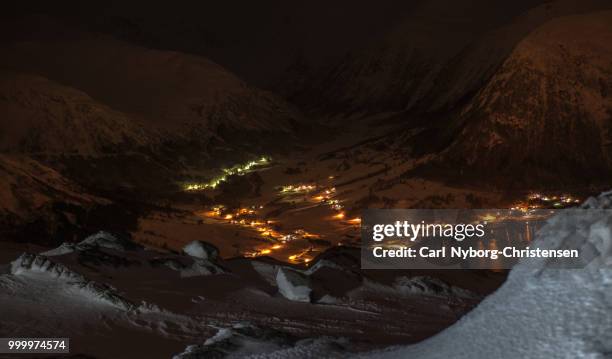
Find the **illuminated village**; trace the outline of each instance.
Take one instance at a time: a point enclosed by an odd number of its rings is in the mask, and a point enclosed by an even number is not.
[[[213,206],[208,210],[196,212],[202,217],[249,230],[255,235],[264,240],[261,245],[241,253],[245,257],[270,256],[293,263],[308,264],[319,253],[325,250],[329,245],[322,245],[323,241],[312,241],[319,239],[324,239],[324,235],[313,233],[302,228],[298,228],[288,231],[283,229],[282,223],[277,218],[264,218],[265,204],[261,203],[239,208],[230,208],[222,204]],[[306,206],[316,206],[327,208],[331,214],[320,219],[324,221],[332,221],[343,227],[358,229],[361,222],[359,217],[347,218],[343,205],[337,195],[337,191],[333,184],[334,176],[327,176],[328,185],[324,186],[310,183],[301,183],[279,186],[276,195],[277,199],[283,201],[293,201],[297,199]],[[224,175],[203,183],[189,183],[184,185],[184,190],[188,192],[201,191],[214,191],[220,183],[227,181],[232,176],[240,176],[259,170],[264,170],[274,163],[267,157],[263,157],[259,160],[223,169]]]
[[[527,196],[525,200],[515,203],[510,209],[515,210],[526,211],[530,209],[553,208],[562,208],[571,207],[581,202],[581,200],[568,194],[554,195],[546,195],[538,193],[532,193]]]
[[[221,204],[213,206],[208,210],[197,212],[199,216],[227,225],[246,229],[262,240],[260,244],[240,252],[245,257],[251,258],[263,256],[269,256],[292,263],[308,265],[314,258],[332,244],[325,241],[326,234],[318,233],[301,228],[285,229],[281,219],[266,216],[266,202],[294,203],[304,208],[318,207],[327,209],[328,215],[323,215],[318,221],[336,223],[336,227],[355,230],[360,228],[361,220],[360,216],[348,216],[334,183],[338,176],[326,176],[325,180],[314,183],[302,182],[278,186],[272,199],[244,207],[234,208]],[[531,193],[509,206],[510,211],[490,213],[481,216],[475,222],[493,223],[507,221],[535,222],[544,220],[554,214],[553,210],[575,206],[581,200],[569,194],[551,194]],[[224,175],[204,183],[192,183],[185,185],[184,190],[188,192],[199,191],[214,191],[220,183],[227,181],[232,176],[240,176],[257,171],[264,171],[275,165],[268,157],[263,157],[259,160],[223,169]],[[392,247],[401,242],[390,241],[385,245]],[[548,208],[552,211],[541,211]]]

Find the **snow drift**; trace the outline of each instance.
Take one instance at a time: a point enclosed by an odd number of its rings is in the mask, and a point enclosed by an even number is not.
[[[531,259],[522,261],[511,272],[507,281],[498,291],[487,298],[475,309],[450,328],[430,339],[413,346],[392,348],[367,354],[365,358],[517,358],[521,357],[538,358],[606,358],[612,350],[612,262],[612,216],[610,211],[586,211],[581,214],[565,214],[552,218],[541,231],[535,245],[540,248],[556,248],[570,244],[576,248],[595,247],[597,256],[582,269],[555,269],[544,259]],[[608,192],[589,200],[581,207],[587,209],[612,209],[612,192]]]
[[[116,289],[108,285],[89,280],[82,275],[72,270],[60,263],[56,263],[45,256],[25,253],[16,260],[11,263],[10,273],[15,276],[26,277],[31,281],[42,280],[47,282],[54,281],[58,281],[54,286],[56,290],[62,290],[68,293],[72,293],[77,294],[91,302],[97,302],[124,310],[132,310],[136,306],[128,300],[117,293]]]
[[[314,358],[318,357],[333,358],[343,357],[342,352],[345,341],[341,339],[328,338],[324,337],[313,339],[304,339],[278,331],[245,324],[237,324],[230,328],[220,328],[216,335],[208,339],[201,345],[190,345],[181,353],[173,357],[173,359],[225,358],[253,358],[266,357],[270,354],[278,358],[284,358],[305,357]]]

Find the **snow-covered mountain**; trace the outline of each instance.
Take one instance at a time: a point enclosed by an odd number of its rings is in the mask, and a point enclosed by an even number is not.
[[[2,65],[7,68],[43,76],[51,80],[82,91],[100,103],[142,121],[150,127],[163,129],[177,140],[196,140],[204,144],[220,135],[220,131],[290,132],[300,116],[292,107],[272,94],[253,88],[222,67],[203,57],[172,51],[149,49],[103,35],[86,32],[47,17],[28,17],[13,21],[13,28],[20,29],[13,40],[4,40]]]
[[[203,57],[172,51],[150,49],[97,33],[88,32],[62,19],[39,15],[6,19],[2,23],[0,74],[0,152],[30,156],[79,184],[88,191],[107,197],[120,194],[152,202],[159,193],[170,193],[178,189],[177,179],[187,167],[205,170],[295,146],[296,128],[308,125],[295,108],[271,93],[252,87],[219,65]],[[215,157],[221,150],[225,154],[218,162]]]
[[[557,18],[541,26],[520,42],[491,79],[461,111],[456,121],[464,126],[455,136],[443,159],[452,165],[470,170],[474,168],[503,176],[519,173],[528,174],[523,181],[536,183],[543,178],[560,183],[578,182],[582,178],[599,177],[603,182],[612,172],[612,98],[609,92],[612,87],[612,12],[607,11]]]
[[[0,111],[3,115],[0,120],[0,151],[5,152],[45,155],[69,155],[92,156],[108,153],[119,153],[152,145],[160,140],[151,131],[147,131],[142,124],[120,112],[114,110],[97,102],[83,92],[38,76],[0,71]]]
[[[534,29],[551,19],[561,16],[582,13],[610,7],[609,2],[597,0],[560,0],[547,2],[531,1],[516,1],[502,4],[483,1],[458,1],[436,0],[418,4],[388,31],[376,40],[350,50],[339,62],[313,69],[308,63],[295,65],[293,77],[287,78],[293,88],[286,89],[289,98],[306,107],[325,112],[365,112],[408,111],[404,122],[409,122],[413,113],[434,113],[440,118],[440,113],[454,108],[470,97],[483,86],[507,57],[517,43]]]

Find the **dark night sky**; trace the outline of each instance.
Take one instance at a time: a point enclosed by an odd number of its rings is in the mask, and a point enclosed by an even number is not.
[[[220,2],[184,1],[179,4],[143,1],[69,2],[27,2],[18,4],[4,15],[43,13],[66,18],[98,31],[109,32],[118,37],[137,42],[149,47],[184,51],[204,55],[225,66],[255,85],[267,87],[275,83],[288,66],[300,59],[311,67],[332,63],[348,53],[352,53],[391,42],[391,46],[399,41],[417,42],[419,46],[451,47],[459,43],[454,36],[472,37],[489,29],[504,24],[518,14],[543,2],[542,0],[522,0],[510,2],[494,2],[483,0],[455,1],[446,0],[420,1],[385,0],[376,2],[351,0],[295,2],[271,0],[253,2],[232,0]]]

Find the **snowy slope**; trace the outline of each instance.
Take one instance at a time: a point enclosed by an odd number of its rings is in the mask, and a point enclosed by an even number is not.
[[[612,260],[612,218],[609,211],[597,211],[578,217],[558,216],[550,220],[535,243],[541,248],[557,248],[567,243],[575,248],[593,245],[600,254],[583,269],[565,270],[550,268],[544,260],[525,260],[514,268],[505,284],[457,323],[433,338],[413,346],[392,348],[363,356],[369,358],[503,358],[609,358],[612,347],[612,273],[610,267]],[[612,191],[586,201],[584,208],[612,209]]]
[[[609,177],[612,167],[612,99],[609,94],[612,83],[612,12],[608,11],[558,18],[538,28],[518,44],[510,56],[487,84],[463,110],[455,121],[466,126],[454,137],[454,141],[443,157],[443,161],[506,175],[529,172],[532,179],[544,176],[548,170],[556,180],[562,182],[570,178],[586,178],[590,176]]]
[[[204,144],[223,130],[288,132],[299,116],[291,106],[270,93],[251,87],[221,66],[203,57],[172,51],[155,50],[135,45],[106,36],[87,32],[44,16],[16,19],[5,25],[18,35],[5,41],[2,48],[6,54],[0,61],[3,66],[12,70],[36,74],[84,92],[100,103],[145,122],[149,126],[166,130],[174,139],[191,140]]]
[[[371,278],[367,284],[353,290],[346,287],[346,278],[339,275],[353,270],[338,263],[332,265],[328,262],[313,266],[314,271],[302,271],[312,289],[312,301],[289,300],[281,293],[282,287],[266,281],[267,271],[255,270],[253,263],[270,266],[272,276],[281,265],[272,265],[243,258],[229,260],[193,257],[185,253],[162,252],[141,247],[128,240],[105,232],[99,232],[77,243],[65,243],[54,249],[17,255],[8,262],[0,263],[0,335],[31,336],[59,335],[71,338],[72,353],[89,355],[98,358],[131,358],[135,355],[158,358],[186,358],[241,357],[248,355],[275,353],[279,357],[330,356],[342,357],[358,350],[373,348],[372,333],[378,333],[374,341],[397,343],[415,342],[436,332],[454,322],[458,315],[473,306],[479,298],[455,297],[451,292],[438,293],[422,291],[431,285],[417,277],[411,284],[400,278],[398,286],[391,287]],[[357,286],[365,278],[355,273],[350,276]],[[130,348],[125,347],[126,340],[136,344]],[[382,325],[385,333],[376,332]],[[291,266],[284,264],[283,271]]]
[[[416,345],[394,347],[358,355],[338,351],[338,347],[324,347],[314,344],[306,346],[288,342],[285,348],[278,348],[269,341],[257,341],[250,348],[247,343],[253,343],[253,338],[249,339],[229,328],[218,332],[216,339],[199,346],[190,347],[176,358],[203,358],[215,352],[219,343],[234,344],[223,347],[227,358],[239,352],[243,358],[314,358],[356,357],[373,359],[487,358],[532,358],[536,359],[563,358],[609,358],[612,347],[612,289],[612,211],[595,211],[578,214],[564,214],[552,218],[542,230],[532,247],[545,248],[557,248],[565,245],[571,248],[591,248],[597,255],[582,269],[560,269],[551,267],[544,259],[525,259],[512,270],[506,283],[455,324],[439,334]],[[582,208],[612,210],[612,191],[586,201]]]
[[[424,112],[437,114],[453,108],[469,98],[484,85],[506,59],[518,42],[536,28],[550,20],[559,17],[610,8],[610,3],[603,0],[512,1],[503,4],[477,0],[469,1],[435,0],[419,4],[395,24],[394,28],[381,36],[376,41],[361,48],[353,48],[339,61],[333,64],[305,74],[300,87],[288,89],[289,98],[306,107],[343,113],[354,111],[373,112],[398,111]],[[410,116],[405,116],[406,123],[411,120]]]

